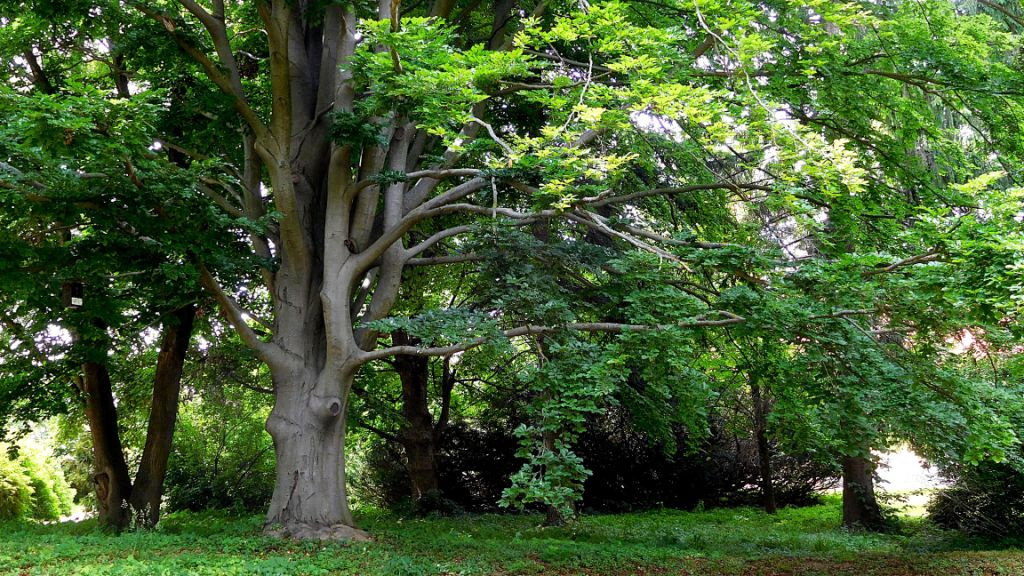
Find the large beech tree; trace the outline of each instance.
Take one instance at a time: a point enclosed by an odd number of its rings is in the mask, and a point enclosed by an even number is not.
[[[272,339],[261,339],[247,314],[204,265],[202,283],[215,294],[232,324],[270,367],[275,387],[275,406],[267,425],[277,448],[277,480],[267,524],[276,532],[299,537],[354,536],[345,491],[343,444],[348,396],[360,365],[395,354],[448,354],[500,335],[492,325],[462,331],[469,341],[431,348],[404,346],[377,348],[378,330],[370,323],[385,318],[397,298],[404,268],[444,241],[471,231],[467,223],[438,227],[418,237],[410,234],[451,214],[510,217],[517,222],[565,214],[586,227],[611,230],[606,218],[588,210],[586,205],[628,200],[590,185],[595,193],[575,211],[552,207],[528,214],[497,204],[503,188],[527,189],[542,206],[566,202],[565,186],[586,179],[613,177],[629,159],[610,137],[619,130],[638,131],[628,118],[629,107],[667,106],[672,90],[643,95],[605,85],[616,106],[608,130],[600,124],[601,109],[581,103],[564,114],[552,109],[547,99],[585,98],[596,73],[592,66],[581,74],[562,67],[558,86],[546,86],[540,63],[550,58],[532,58],[513,46],[511,31],[523,17],[540,18],[549,10],[545,2],[532,7],[496,4],[483,33],[473,29],[459,42],[445,20],[457,17],[454,3],[440,2],[430,8],[431,19],[401,17],[399,3],[384,3],[373,13],[347,6],[319,6],[281,2],[258,4],[259,20],[266,33],[270,102],[258,102],[243,82],[241,65],[232,45],[232,12],[221,1],[207,7],[188,1],[172,7],[142,5],[138,8],[158,21],[230,98],[245,127],[245,164],[239,209],[252,219],[276,209],[278,225],[270,239],[255,238],[255,250],[276,261],[265,273],[273,308]],[[495,126],[483,119],[493,107],[486,91],[511,95],[539,89],[545,98],[533,105],[554,116],[537,136],[497,133],[516,126]],[[712,326],[740,321],[736,316],[710,311],[683,324]],[[567,328],[618,332],[631,328],[621,323],[574,323]],[[624,16],[615,6],[588,25],[609,28]],[[711,179],[692,190],[738,189],[748,185]],[[504,331],[506,338],[555,330],[548,326],[524,326]],[[625,44],[590,58],[625,59],[631,50]],[[272,192],[272,207],[264,206],[263,172]],[[646,51],[676,50],[650,40]],[[206,31],[206,39],[194,36],[196,23]],[[639,238],[633,242],[668,255]]]
[[[196,104],[190,124],[168,122],[165,129],[202,150],[185,150],[195,160],[218,157],[228,168],[194,186],[235,221],[260,263],[263,286],[240,285],[237,265],[198,243],[181,266],[192,267],[239,334],[270,368],[276,403],[267,423],[277,453],[276,485],[266,525],[271,533],[303,538],[358,538],[346,498],[344,442],[350,392],[361,365],[395,356],[448,356],[500,339],[532,338],[539,358],[557,349],[552,371],[536,377],[542,401],[594,410],[594,397],[627,376],[630,361],[660,378],[691,374],[675,343],[693,350],[697,332],[734,326],[797,353],[810,349],[838,367],[822,377],[845,390],[851,382],[835,377],[857,363],[829,353],[836,324],[854,323],[874,347],[873,331],[919,330],[920,314],[897,314],[899,289],[885,281],[932,265],[956,265],[957,245],[936,246],[952,231],[974,229],[973,225],[939,226],[987,211],[970,203],[973,193],[1009,186],[1015,176],[989,154],[1015,150],[1014,136],[995,127],[994,101],[1018,110],[1011,57],[1018,41],[983,18],[962,18],[945,2],[902,3],[775,2],[581,3],[441,0],[411,5],[275,0],[244,3],[142,0],[86,10],[121,31],[153,34],[153,51],[180,63],[190,82],[170,89],[172,105],[213,87],[222,95]],[[390,318],[411,266],[468,266],[478,262],[509,298],[497,294],[477,310],[425,311],[413,318]],[[570,245],[609,248],[602,257],[571,263],[578,250],[561,251],[565,281],[537,291],[528,264],[549,251],[515,252],[514,234]],[[542,477],[568,449],[570,429],[544,422],[537,471],[518,478]],[[196,138],[199,117],[238,130],[226,138]],[[981,448],[1013,442],[997,424],[974,440]],[[973,137],[967,148],[941,119],[952,113]],[[160,74],[144,74],[167,64],[138,63],[139,80],[163,87]],[[865,433],[842,446],[870,447],[879,437]],[[826,386],[809,385],[790,397],[814,398]],[[953,54],[945,46],[950,38],[976,49]],[[584,377],[573,372],[574,354],[588,359]],[[582,345],[571,334],[603,334]],[[103,50],[69,41],[64,50]],[[109,49],[121,56],[116,33]],[[929,343],[946,337],[935,329]]]

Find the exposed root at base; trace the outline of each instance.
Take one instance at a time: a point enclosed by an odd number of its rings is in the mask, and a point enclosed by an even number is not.
[[[327,526],[322,526],[300,523],[293,523],[288,525],[270,524],[265,527],[264,534],[268,536],[285,539],[324,541],[339,541],[358,542],[371,541],[372,539],[367,532],[344,524],[339,524]]]

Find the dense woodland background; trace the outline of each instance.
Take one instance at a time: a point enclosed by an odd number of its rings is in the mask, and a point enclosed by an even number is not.
[[[446,0],[403,2],[1,0],[0,5],[0,341],[0,410],[7,439],[0,460],[0,518],[56,519],[81,506],[113,530],[154,527],[163,512],[214,508],[266,512],[267,533],[298,538],[363,538],[351,510],[391,509],[414,515],[537,510],[554,526],[593,512],[756,505],[767,511],[816,503],[824,490],[842,490],[842,522],[851,529],[892,530],[896,525],[874,494],[875,452],[905,444],[938,466],[952,485],[931,502],[931,518],[944,526],[994,537],[1018,536],[1024,528],[1024,342],[1024,194],[1021,189],[1024,115],[1024,9],[1016,0],[843,2]]]

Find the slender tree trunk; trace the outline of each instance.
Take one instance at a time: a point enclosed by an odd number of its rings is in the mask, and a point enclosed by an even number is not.
[[[773,473],[771,461],[772,453],[767,433],[767,420],[769,408],[768,402],[762,393],[759,377],[753,376],[751,382],[751,395],[754,411],[754,423],[759,462],[760,479],[763,507],[767,513],[774,514],[777,510],[777,505],[773,480]]]
[[[105,364],[88,362],[83,365],[83,375],[80,381],[80,388],[85,395],[86,403],[85,411],[91,434],[94,459],[94,472],[93,476],[98,505],[99,525],[116,530],[126,528],[130,517],[128,500],[131,492],[131,482],[118,429],[118,420],[109,373]]]
[[[159,508],[177,413],[181,376],[195,317],[195,306],[190,304],[173,312],[165,322],[156,370],[146,442],[134,486],[131,479],[119,433],[119,423],[108,367],[102,363],[85,362],[79,387],[85,396],[85,411],[91,434],[94,459],[94,481],[98,505],[98,517],[101,525],[119,531],[129,526],[133,518],[132,510],[139,527],[153,527],[159,519]]]
[[[158,357],[146,441],[129,502],[134,510],[136,526],[151,528],[158,522],[164,481],[178,412],[181,378],[196,314],[195,304],[189,304],[173,312],[164,325],[160,352]]]
[[[844,456],[842,460],[843,472],[843,525],[850,529],[862,529],[872,531],[880,531],[886,527],[885,519],[875,497],[873,480],[874,464],[870,459],[862,456]]]
[[[557,507],[549,505],[546,510],[544,526],[561,526],[567,523],[567,519]],[[556,442],[558,435],[553,431],[548,430],[543,433],[543,444],[545,449],[554,452]],[[570,505],[574,511],[575,505]]]
[[[429,358],[406,355],[397,355],[393,362],[402,383],[402,409],[404,422],[397,438],[405,450],[413,500],[422,506],[421,511],[426,511],[441,504],[442,491],[439,480],[438,451],[441,433],[446,425],[452,383],[450,370],[446,361],[441,386],[441,413],[436,424],[429,405]],[[401,331],[394,331],[391,340],[397,345],[416,345],[420,343]]]

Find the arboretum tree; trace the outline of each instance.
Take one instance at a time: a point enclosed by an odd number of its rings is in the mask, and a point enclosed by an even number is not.
[[[821,378],[772,388],[812,412],[843,405],[842,416],[869,418],[862,402],[828,403],[879,382],[894,386],[907,375],[888,369],[876,378],[865,370],[892,366],[882,351],[935,364],[937,346],[950,332],[923,321],[972,301],[916,300],[909,287],[941,294],[952,271],[966,272],[964,245],[972,235],[1006,227],[1009,210],[992,210],[993,202],[1009,203],[1017,141],[992,112],[1019,110],[1018,36],[996,30],[991,18],[959,16],[946,2],[619,2],[586,3],[439,0],[423,3],[223,2],[140,0],[131,3],[75,4],[76,12],[110,24],[109,44],[82,42],[50,5],[8,4],[11,31],[33,22],[63,34],[50,59],[30,64],[43,49],[29,40],[27,67],[60,70],[64,53],[86,53],[111,62],[156,103],[162,142],[188,155],[194,181],[181,189],[205,195],[250,243],[249,259],[224,257],[228,238],[206,238],[183,250],[177,265],[184,277],[198,277],[238,333],[270,368],[276,401],[266,426],[275,442],[277,472],[267,531],[302,538],[358,538],[346,498],[344,442],[350,395],[361,366],[383,359],[451,355],[497,341],[529,339],[540,361],[534,379],[541,417],[550,405],[584,412],[633,372],[652,384],[675,379],[683,388],[666,387],[697,420],[705,379],[736,346],[713,335],[735,329],[741,342],[761,340],[790,359],[790,376],[810,365]],[[524,434],[540,442],[509,499],[569,503],[581,469],[569,450],[575,415],[566,413],[567,424],[545,421]],[[392,318],[411,267],[454,267],[488,280],[492,291],[471,309],[443,307]],[[860,458],[884,436],[874,428],[833,429],[812,440]],[[982,406],[973,452],[995,454],[1016,439]],[[245,264],[255,261],[262,286],[246,281]],[[1020,248],[1005,244],[990,247],[1006,261]],[[198,230],[185,221],[173,232],[180,241]],[[55,161],[48,170],[88,173]],[[836,326],[865,339],[838,340]],[[538,489],[529,482],[569,471]],[[32,185],[8,169],[3,181]],[[557,271],[541,279],[538,263]],[[214,139],[201,117],[220,128]],[[905,337],[879,343],[881,332]]]
[[[0,298],[3,308],[0,327],[7,351],[0,362],[0,413],[19,424],[82,409],[92,438],[93,480],[101,523],[119,530],[134,521],[140,526],[156,525],[177,412],[181,376],[200,301],[205,298],[197,276],[183,273],[181,264],[191,243],[230,246],[233,240],[223,218],[195,189],[202,165],[188,166],[179,151],[154,145],[161,108],[149,95],[132,90],[123,53],[104,53],[116,23],[90,18],[88,5],[62,12],[62,24],[31,17],[16,18],[5,4],[0,44],[5,82],[0,91],[0,159]],[[127,384],[117,381],[118,366],[144,348],[141,333],[151,327],[159,352],[153,359],[148,427],[134,476],[124,439],[116,392]],[[189,239],[180,233],[190,228]]]
[[[196,301],[203,296],[198,283],[173,285],[175,258],[153,235],[152,219],[173,225],[173,211],[189,215],[196,207],[168,202],[153,204],[140,200],[135,214],[117,207],[117,196],[139,197],[128,175],[109,172],[132,147],[128,143],[113,156],[91,148],[97,161],[92,167],[108,171],[103,177],[93,170],[88,178],[64,171],[35,171],[27,158],[46,156],[31,148],[51,129],[55,115],[66,121],[92,123],[99,117],[115,125],[122,120],[117,110],[90,107],[72,96],[60,104],[26,95],[3,94],[0,109],[26,114],[2,127],[5,159],[23,165],[24,170],[5,164],[8,187],[0,192],[0,245],[4,255],[2,328],[7,350],[0,371],[0,412],[23,423],[82,407],[93,439],[95,489],[102,523],[121,529],[133,518],[147,526],[156,524],[176,413],[180,379],[196,313]],[[133,482],[122,441],[112,378],[115,351],[121,357],[129,353],[146,326],[157,326],[160,351],[153,374],[149,428],[137,474]],[[161,187],[141,183],[153,175],[151,161],[142,160],[133,169],[140,187],[155,200]],[[165,218],[154,218],[148,209],[166,210]],[[174,178],[162,183],[173,186]]]

